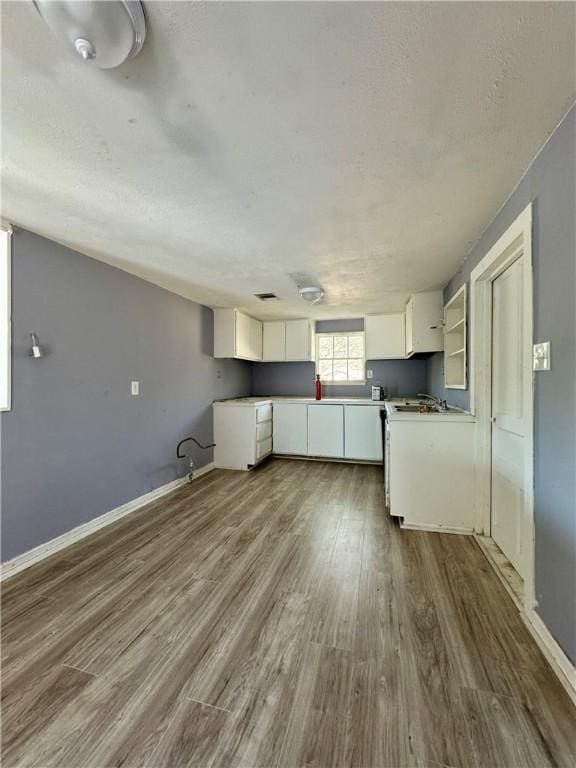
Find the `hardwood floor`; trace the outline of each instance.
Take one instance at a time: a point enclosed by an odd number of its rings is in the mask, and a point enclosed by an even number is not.
[[[506,593],[472,538],[401,530],[384,515],[380,467],[299,461],[273,460],[251,473],[215,471],[10,579],[2,588],[2,765],[75,768],[193,766],[292,768],[303,766],[382,768],[386,766],[519,768],[575,765],[576,719],[574,708],[531,638]]]

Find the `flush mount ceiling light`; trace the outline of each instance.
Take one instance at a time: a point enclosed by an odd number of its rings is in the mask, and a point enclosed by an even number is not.
[[[322,299],[324,295],[324,291],[322,288],[315,286],[305,286],[300,288],[299,289],[299,293],[302,299],[303,299],[309,303],[314,304],[318,302]]]
[[[142,47],[146,33],[146,25],[143,7],[139,0],[34,0],[34,5],[54,35],[66,44],[68,48],[83,60],[99,68],[106,69],[117,67],[127,59],[136,55]]]

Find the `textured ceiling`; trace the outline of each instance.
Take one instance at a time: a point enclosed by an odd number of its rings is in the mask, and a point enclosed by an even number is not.
[[[309,309],[298,297],[291,273],[310,273],[327,290],[324,304],[311,310],[315,316],[339,316],[401,308],[408,293],[444,286],[575,98],[575,6],[571,3],[295,3],[145,2],[150,30],[142,54],[115,70],[101,71],[86,66],[60,47],[29,2],[2,2],[2,41],[3,217],[188,297],[212,305],[237,305],[262,315],[305,315]],[[284,301],[265,305],[251,298],[252,293],[274,290]]]

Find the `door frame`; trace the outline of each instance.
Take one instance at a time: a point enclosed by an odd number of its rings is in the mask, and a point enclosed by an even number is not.
[[[492,459],[491,452],[492,348],[492,282],[519,258],[523,258],[523,329],[522,352],[523,385],[522,390],[525,434],[524,447],[524,503],[521,535],[524,566],[523,580],[524,584],[523,604],[526,611],[531,611],[535,605],[534,564],[534,453],[533,424],[534,420],[533,327],[532,202],[521,213],[480,261],[471,274],[470,309],[470,409],[477,419],[476,438],[476,533],[491,536],[491,477]]]

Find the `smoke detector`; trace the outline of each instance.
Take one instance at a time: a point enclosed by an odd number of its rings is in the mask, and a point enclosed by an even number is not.
[[[35,7],[54,35],[64,43],[77,57],[90,64],[102,69],[116,68],[127,59],[136,55],[142,48],[146,34],[146,22],[142,3],[138,0],[34,0]]]
[[[309,303],[312,304],[318,303],[324,296],[324,291],[321,287],[315,286],[306,286],[299,288],[299,293],[302,299],[303,299]]]

